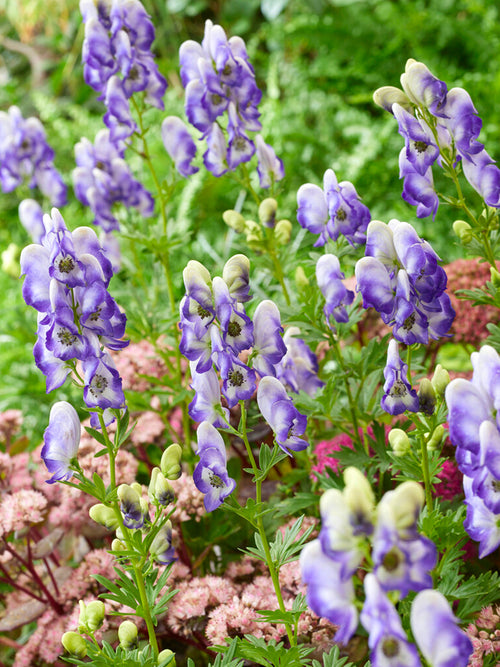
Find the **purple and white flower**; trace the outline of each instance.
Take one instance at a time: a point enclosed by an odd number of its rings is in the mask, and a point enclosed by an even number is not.
[[[327,254],[320,257],[316,265],[316,278],[319,287],[326,301],[324,308],[324,313],[329,326],[334,329],[335,328],[331,321],[332,316],[336,322],[348,322],[348,314],[345,307],[353,302],[354,298],[354,293],[346,288],[342,280],[345,276],[340,269],[340,264],[338,258],[332,254]]]
[[[207,422],[203,422],[198,426],[197,433],[198,447],[197,454],[201,457],[193,473],[193,479],[196,486],[201,492],[205,494],[204,503],[206,511],[211,512],[222,504],[225,499],[232,493],[236,486],[236,482],[228,476],[226,449],[221,435],[213,425]]]
[[[412,389],[411,385],[407,378],[408,366],[401,359],[399,355],[399,347],[397,341],[391,339],[388,349],[387,362],[384,372],[385,383],[384,386],[384,395],[381,400],[382,408],[391,415],[396,415],[401,414],[407,410],[414,412],[418,412],[419,408],[419,401],[416,391]]]
[[[72,460],[77,457],[81,432],[80,420],[74,407],[65,401],[61,401],[54,404],[51,409],[49,419],[49,424],[44,433],[44,445],[41,451],[41,456],[52,478],[46,481],[51,484],[57,481],[68,481],[73,475],[71,467]]]
[[[196,146],[191,136],[187,127],[180,118],[173,116],[169,116],[163,120],[161,130],[162,140],[166,150],[172,159],[178,171],[183,177],[187,177],[197,172],[199,168],[191,164],[196,154]]]
[[[289,450],[300,451],[307,448],[308,442],[299,437],[305,433],[307,422],[307,417],[299,413],[281,382],[277,378],[270,376],[265,376],[259,383],[257,391],[257,402],[261,413],[274,432],[276,442],[287,454],[291,455]]]

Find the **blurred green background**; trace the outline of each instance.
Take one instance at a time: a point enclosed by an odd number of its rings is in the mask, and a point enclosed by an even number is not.
[[[393,118],[372,104],[372,92],[382,85],[398,85],[407,57],[421,60],[450,87],[461,86],[469,91],[483,121],[482,140],[491,156],[500,156],[500,28],[498,3],[494,0],[229,0],[222,2],[204,0],[144,0],[158,32],[155,46],[161,72],[167,77],[166,114],[182,114],[183,94],[178,68],[178,47],[184,39],[202,40],[205,19],[222,24],[228,34],[244,37],[264,95],[261,107],[264,139],[273,145],[285,164],[286,174],[279,200],[279,215],[295,221],[296,191],[305,181],[321,184],[324,171],[332,166],[340,180],[351,180],[376,219],[387,221],[394,217],[412,222],[447,262],[463,254],[449,230],[455,214],[442,205],[435,220],[416,221],[414,210],[400,198],[402,186],[398,179],[398,155],[403,143]],[[77,0],[0,0],[0,110],[17,104],[25,116],[36,115],[44,122],[50,143],[56,151],[55,163],[70,186],[74,145],[83,135],[92,140],[102,125],[103,106],[83,81],[81,62],[83,28]],[[3,298],[0,331],[0,409],[21,408],[26,416],[25,431],[41,436],[53,396],[45,396],[44,379],[33,364],[32,347],[35,340],[36,313],[24,305],[15,267],[9,275],[4,266],[0,274],[0,292]],[[174,256],[178,272],[191,257],[211,265],[228,256],[234,238],[222,222],[222,211],[235,206],[240,190],[230,179],[216,179],[202,170],[176,190],[169,213],[182,244]],[[127,264],[110,286],[118,300],[126,294],[131,338],[141,336],[139,321],[148,321],[152,329],[161,331],[161,308],[168,309],[155,281],[155,268],[142,251],[148,286],[153,290],[153,308],[134,318],[132,311],[146,301]],[[27,189],[0,196],[0,250],[14,243],[21,249],[29,240],[17,217],[18,202],[29,194]],[[162,174],[173,173],[162,146],[158,130],[163,113],[151,112],[153,152]],[[70,202],[62,212],[70,228],[91,223],[92,215],[75,200],[70,187]],[[146,186],[151,184],[139,161],[130,160]],[[57,400],[71,397],[71,387],[58,391]],[[243,208],[255,215],[248,201]],[[447,186],[436,179],[437,189]]]

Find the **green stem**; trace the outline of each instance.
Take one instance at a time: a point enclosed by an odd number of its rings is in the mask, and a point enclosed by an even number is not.
[[[273,561],[267,536],[264,528],[262,516],[260,514],[257,519],[257,527],[263,546],[266,558],[267,565],[269,570],[280,611],[285,613],[286,611],[281,591],[278,572]],[[262,502],[262,480],[259,475],[260,472],[257,466],[246,432],[246,409],[243,401],[240,401],[241,408],[240,435],[244,442],[251,464],[256,482],[256,503],[258,507]],[[291,646],[295,646],[297,641],[291,626],[289,623],[284,623],[289,641]]]
[[[330,329],[329,331],[329,336],[331,348],[332,348],[336,359],[342,371],[342,374],[347,396],[354,430],[354,437],[357,442],[364,450],[367,455],[369,455],[369,451],[368,444],[365,440],[362,434],[360,435],[360,430],[357,418],[356,409],[348,379],[348,370],[344,363],[341,350],[338,342]]]
[[[143,559],[138,563],[131,559],[131,563],[135,577],[135,581],[139,595],[142,613],[141,616],[145,621],[148,632],[149,641],[153,651],[155,659],[158,657],[159,649],[153,621],[151,615],[147,597],[142,569]],[[116,453],[115,448],[109,437],[104,421],[102,412],[98,413],[99,420],[109,456],[110,487],[113,492],[116,488],[116,465],[115,467]],[[136,551],[133,543],[130,537],[129,529],[124,526],[122,514],[119,507],[118,501],[115,499],[112,503],[113,510],[118,521],[123,535],[129,551]]]
[[[426,504],[429,514],[433,508],[432,491],[429,470],[429,465],[427,447],[427,443],[425,437],[421,436],[420,438],[421,450],[421,465],[423,476],[424,486],[425,490]]]

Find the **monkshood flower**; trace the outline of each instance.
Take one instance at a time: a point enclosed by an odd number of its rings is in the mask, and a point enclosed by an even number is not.
[[[120,141],[112,141],[109,130],[100,130],[96,136],[94,144],[85,138],[75,145],[75,155],[77,167],[73,171],[72,177],[76,196],[85,206],[89,206],[95,217],[93,222],[107,232],[119,229],[119,224],[113,210],[118,201],[128,208],[136,208],[141,215],[145,217],[152,216],[154,209],[154,201],[151,195],[133,176],[124,158],[125,144]]]
[[[83,227],[70,232],[58,210],[53,208],[51,216],[45,215],[43,219],[45,231],[41,244],[33,244],[23,249],[21,256],[21,272],[25,277],[22,294],[26,302],[38,311],[38,338],[34,351],[37,365],[47,377],[47,392],[63,384],[76,359],[81,360],[85,380],[84,399],[89,407],[98,407],[108,412],[106,421],[112,421],[111,409],[122,409],[125,403],[119,375],[110,356],[103,350],[107,347],[116,351],[128,344],[122,340],[125,330],[126,318],[106,289],[113,271],[111,265],[105,256],[95,233],[89,228]],[[92,414],[94,426],[98,415]]]
[[[70,467],[73,459],[77,456],[80,440],[81,431],[80,420],[76,411],[71,404],[61,401],[54,404],[51,409],[49,419],[49,424],[44,433],[44,445],[41,451],[41,456],[52,478],[46,482],[51,484],[57,481],[67,481],[72,477],[73,473]]]
[[[134,93],[143,92],[147,103],[160,109],[164,109],[163,98],[167,85],[166,81],[160,73],[152,55],[151,48],[155,33],[153,25],[140,0],[114,0],[104,3],[91,0],[80,0],[80,8],[85,26],[85,36],[82,54],[84,66],[84,76],[86,83],[99,92],[107,108],[104,120],[111,133],[111,139],[126,139],[138,128],[131,115],[128,101]]]
[[[23,199],[19,205],[19,218],[23,226],[31,237],[34,243],[41,244],[42,240],[45,235],[45,228],[43,222],[43,211],[40,205],[34,199]]]
[[[415,646],[409,642],[401,624],[401,620],[394,606],[381,588],[376,578],[372,573],[368,573],[364,580],[364,586],[366,597],[360,619],[363,626],[369,633],[368,643],[370,650],[370,659],[373,667],[421,667],[421,663]],[[429,623],[429,618],[425,615],[425,622]]]
[[[287,352],[286,345],[282,337],[283,329],[281,323],[279,310],[275,304],[269,300],[264,300],[258,305],[253,318],[254,326],[253,359],[253,368],[258,372],[261,377],[268,376],[276,376],[276,366],[283,358]]]
[[[221,505],[226,497],[232,493],[237,483],[227,475],[227,459],[225,445],[221,435],[213,425],[207,422],[203,422],[198,426],[197,433],[198,448],[197,453],[201,458],[193,473],[193,479],[196,486],[204,495],[204,505],[207,512],[211,512]]]
[[[319,540],[314,540],[305,545],[300,556],[300,565],[303,582],[307,585],[306,600],[311,610],[319,616],[326,618],[332,623],[338,626],[334,642],[346,644],[356,631],[358,623],[358,614],[355,603],[354,585],[352,579],[341,577],[341,564],[328,557],[323,550]]]
[[[296,393],[303,391],[312,396],[315,392],[325,384],[318,378],[318,361],[316,356],[309,348],[303,339],[299,338],[300,328],[291,326],[287,328],[283,337],[283,341],[287,351],[285,355],[276,366],[276,376],[282,383],[286,387]]]
[[[145,516],[141,502],[141,490],[127,484],[121,484],[117,490],[117,494],[120,506],[120,510],[123,515],[123,522],[125,527],[133,530],[142,528],[144,524]]]
[[[447,91],[447,87],[445,83],[434,76],[430,71],[425,64],[410,58],[406,61],[405,71],[401,76],[401,84],[404,91],[413,104],[426,108],[435,116],[444,116],[442,108],[446,100]]]
[[[163,143],[167,152],[172,159],[178,171],[183,177],[187,177],[199,171],[199,168],[191,164],[193,159],[196,154],[196,146],[190,134],[188,129],[181,119],[175,116],[169,116],[163,120],[161,128],[161,134]]]
[[[174,555],[175,551],[172,545],[172,525],[170,521],[167,521],[162,527],[156,535],[153,540],[150,547],[150,552],[155,561],[163,565],[168,565],[176,560]]]
[[[217,177],[251,159],[258,147],[258,170],[261,187],[268,188],[273,180],[280,180],[284,174],[282,162],[276,156],[273,149],[258,136],[254,141],[248,133],[261,131],[258,107],[262,94],[256,84],[253,68],[249,61],[244,41],[238,37],[228,39],[222,27],[207,20],[205,24],[205,33],[201,44],[189,39],[180,46],[181,79],[185,90],[185,109],[188,122],[202,133],[201,139],[206,140],[207,149],[203,156],[205,167]],[[219,123],[227,113],[227,123]],[[178,150],[185,151],[185,146]],[[193,151],[190,144],[189,152]]]
[[[273,183],[281,180],[284,176],[284,168],[282,160],[276,156],[274,149],[270,145],[265,143],[261,135],[259,133],[255,139],[258,162],[257,170],[261,189],[268,189]]]
[[[19,186],[27,179],[30,188],[38,187],[44,195],[48,197],[54,206],[63,206],[67,203],[66,187],[59,173],[53,165],[54,152],[47,142],[45,131],[40,121],[36,118],[32,117],[24,119],[18,107],[12,105],[7,112],[0,111],[0,184],[4,192],[10,192]]]
[[[439,257],[427,242],[421,239],[410,224],[392,219],[388,224],[378,221],[373,221],[368,225],[367,235],[366,256],[358,261],[355,269],[357,288],[362,294],[364,308],[374,307],[380,314],[384,322],[389,325],[394,325],[393,334],[396,339],[408,345],[415,343],[428,343],[429,338],[436,339],[446,335],[452,323],[455,314],[448,296],[445,292],[447,281],[445,272],[438,264]]]
[[[401,414],[407,410],[414,412],[418,412],[419,408],[419,401],[416,391],[412,389],[411,385],[407,378],[408,366],[401,359],[399,353],[399,347],[396,340],[391,339],[388,348],[387,362],[384,372],[385,383],[384,384],[384,394],[381,400],[381,405],[384,410],[392,415],[396,415]]]
[[[345,276],[340,269],[340,264],[338,258],[332,254],[327,254],[320,257],[316,265],[316,278],[320,289],[326,301],[323,311],[329,326],[333,329],[335,328],[331,321],[332,316],[336,322],[348,322],[348,315],[345,306],[351,304],[354,299],[354,293],[346,288],[342,280]]]
[[[304,434],[307,424],[307,417],[303,415],[294,407],[292,399],[288,395],[284,386],[276,377],[268,376],[261,379],[257,389],[257,402],[261,413],[274,432],[276,442],[284,452],[291,456],[290,451],[301,451],[307,448],[308,442],[299,437]]]
[[[190,367],[192,380],[191,387],[195,392],[195,396],[189,406],[189,415],[194,421],[201,422],[205,421],[211,423],[217,428],[226,428],[229,420],[229,413],[228,409],[221,406],[221,396],[219,379],[215,370],[212,366],[205,372],[197,372],[195,362],[190,362]]]
[[[411,628],[416,641],[426,661],[433,667],[466,667],[473,650],[472,642],[462,630],[457,626],[458,620],[454,615],[446,599],[440,592],[430,589],[419,592],[412,603],[410,619]]]
[[[318,186],[311,184],[302,185],[297,192],[297,219],[300,225],[312,233],[319,235],[314,247],[324,245],[329,239],[336,240],[342,233],[351,245],[363,244],[366,239],[366,231],[371,218],[369,210],[360,200],[352,183],[345,181],[339,183],[333,170],[329,169],[325,172],[323,182],[323,190]]]
[[[481,196],[487,205],[496,208],[500,207],[500,170],[496,165],[494,161],[484,149],[473,156],[473,160],[463,160],[462,166],[464,174],[471,185]]]
[[[410,590],[417,591],[432,587],[433,583],[430,571],[435,567],[437,559],[437,551],[433,542],[417,532],[417,518],[423,504],[423,493],[421,487],[413,482],[406,482],[393,491],[386,492],[377,507],[377,519],[375,532],[373,538],[373,551],[374,575],[384,591],[399,590],[401,597],[405,597]],[[406,506],[405,514],[410,518],[402,521],[402,510]]]

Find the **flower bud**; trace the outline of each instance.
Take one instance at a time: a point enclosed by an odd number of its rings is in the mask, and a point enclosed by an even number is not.
[[[175,495],[171,486],[159,468],[154,468],[152,472],[151,481],[148,490],[149,499],[153,502],[158,501],[161,505],[165,506],[173,502]]]
[[[211,284],[211,277],[207,268],[199,262],[195,260],[189,260],[183,271],[183,280],[188,293],[196,292],[199,289],[206,291]]]
[[[77,657],[81,659],[87,656],[87,645],[83,637],[78,633],[73,631],[69,631],[64,633],[61,639],[61,642],[66,651],[72,655]]]
[[[163,453],[160,464],[161,471],[166,478],[172,480],[178,479],[182,473],[181,465],[182,449],[180,445],[175,443],[169,446]]]
[[[251,243],[261,241],[263,237],[261,228],[259,224],[252,220],[245,220],[245,227],[244,231],[246,232],[247,237],[246,239],[248,243]]]
[[[105,606],[103,602],[98,600],[93,600],[86,605],[86,615],[85,613],[87,627],[93,632],[102,626],[104,620],[105,614]]]
[[[117,489],[117,493],[120,504],[120,509],[123,515],[123,521],[125,526],[133,530],[142,528],[145,516],[148,511],[147,501],[143,500],[139,492],[138,486],[142,494],[142,486],[135,484],[135,486],[125,484],[121,484]]]
[[[408,113],[413,113],[411,104],[406,94],[401,89],[391,86],[385,86],[377,89],[373,94],[373,102],[392,114],[392,104],[397,103],[405,109]]]
[[[403,456],[409,452],[411,448],[409,439],[407,434],[404,430],[397,428],[393,428],[389,433],[388,437],[389,443],[393,451],[396,456]]]
[[[427,441],[427,451],[434,451],[438,449],[440,445],[445,434],[444,426],[441,424],[436,427],[436,428],[432,434],[431,438]]]
[[[134,482],[130,485],[132,489],[134,489],[138,494],[140,498],[142,495],[142,485],[137,482]]]
[[[444,396],[445,390],[450,381],[450,377],[448,371],[439,364],[437,364],[433,376],[431,380],[432,385],[437,396]]]
[[[423,412],[428,415],[433,415],[436,403],[436,396],[434,388],[431,382],[428,378],[423,378],[420,383],[419,389],[417,394],[419,401],[419,411]]]
[[[277,208],[278,205],[276,200],[272,198],[265,198],[259,206],[258,213],[259,219],[262,224],[267,227],[274,227]]]
[[[126,620],[119,625],[118,632],[119,643],[122,648],[128,650],[132,650],[137,647],[137,643],[138,631],[137,627],[132,621]]]
[[[243,302],[250,299],[249,292],[249,281],[250,261],[244,254],[237,254],[228,259],[223,268],[222,278],[226,284],[231,295],[239,301]]]
[[[114,551],[123,551],[127,550],[127,547],[124,541],[120,539],[116,538],[112,541],[111,545],[111,549]]]
[[[344,474],[345,487],[343,491],[343,497],[350,510],[356,516],[358,524],[372,523],[375,506],[375,498],[371,487],[368,481],[361,471],[351,466],[345,469]]]
[[[159,653],[158,658],[158,667],[176,667],[175,655],[174,652],[168,649],[165,649]]]
[[[295,272],[295,280],[296,284],[299,289],[306,289],[309,287],[310,283],[308,279],[302,266],[298,266]]]
[[[276,239],[279,244],[284,245],[288,244],[291,238],[292,224],[289,220],[284,219],[277,222],[274,231],[274,235]]]
[[[113,509],[101,503],[94,505],[90,508],[89,513],[90,517],[97,523],[104,526],[110,530],[114,530],[119,527],[119,522],[117,518]]]
[[[467,244],[471,242],[473,237],[471,225],[465,221],[461,220],[456,220],[453,224],[453,231],[463,244]]]
[[[492,267],[490,267],[490,275],[492,284],[498,289],[499,287],[500,289],[500,273],[496,268]]]
[[[394,491],[390,492],[389,501],[394,517],[396,529],[403,534],[407,528],[410,534],[414,529],[420,512],[423,506],[425,499],[424,489],[417,482],[411,481],[407,481],[398,486]]]
[[[240,233],[245,230],[245,220],[242,215],[238,212],[234,210],[226,210],[223,214],[223,219],[226,224],[237,232]]]
[[[172,546],[172,526],[170,521],[167,521],[157,534],[153,540],[150,547],[150,552],[153,558],[160,564],[169,564],[175,560],[174,555],[174,549]]]

